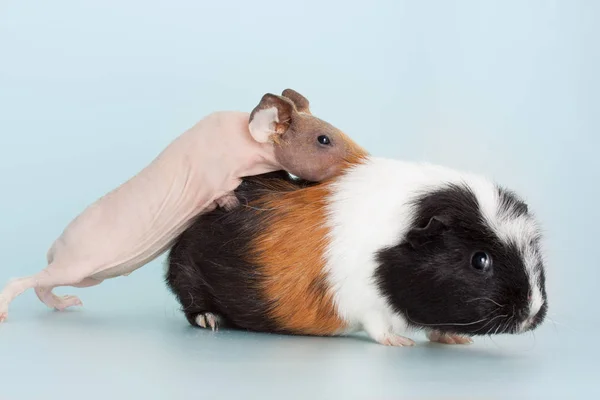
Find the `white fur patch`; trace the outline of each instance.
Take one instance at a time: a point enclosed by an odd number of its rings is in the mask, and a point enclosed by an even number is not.
[[[535,220],[529,216],[517,216],[514,210],[501,208],[498,190],[490,190],[489,184],[480,180],[469,185],[474,191],[479,202],[479,207],[488,226],[493,230],[500,240],[507,244],[512,244],[516,246],[523,260],[529,282],[530,290],[529,312],[531,317],[536,316],[543,304],[543,298],[540,285],[540,273],[537,267],[541,260],[537,247],[532,241],[539,236],[540,230]]]
[[[252,120],[249,124],[249,129],[252,136],[258,143],[266,143],[274,132],[275,134],[274,124],[279,122],[277,107],[271,107],[260,110],[255,113]]]
[[[529,219],[514,218],[510,214],[500,215],[500,206],[497,188],[491,181],[479,176],[425,163],[415,163],[372,157],[367,162],[353,167],[332,185],[332,193],[328,200],[328,223],[330,230],[329,245],[325,252],[326,264],[325,268],[338,314],[349,326],[350,330],[365,329],[372,337],[387,333],[378,331],[386,330],[396,333],[406,330],[406,321],[392,310],[387,301],[380,293],[373,278],[377,265],[375,255],[383,248],[397,244],[400,238],[405,235],[412,222],[412,209],[407,205],[418,195],[447,184],[467,184],[476,195],[484,219],[502,241],[514,241],[522,251],[531,284],[531,312],[538,313],[542,300],[539,284],[539,273],[536,269],[538,255],[530,244],[531,237],[538,233],[534,221]]]
[[[406,204],[421,190],[434,187],[441,182],[457,182],[461,180],[461,175],[447,168],[426,164],[421,164],[378,158],[370,158],[366,163],[355,166],[333,184],[333,193],[329,199],[328,222],[330,229],[330,244],[325,254],[328,280],[333,292],[338,314],[349,324],[350,330],[361,329],[367,330],[371,336],[383,326],[396,333],[406,330],[406,321],[400,316],[392,311],[386,300],[381,295],[372,277],[378,265],[375,258],[376,253],[384,247],[395,245],[406,232],[411,222],[411,209]],[[366,233],[367,227],[374,227]]]

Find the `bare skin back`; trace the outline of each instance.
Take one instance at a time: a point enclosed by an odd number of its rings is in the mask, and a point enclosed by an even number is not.
[[[212,131],[213,125],[222,123],[217,116],[210,116],[172,142],[155,160],[135,176],[95,202],[69,224],[63,233],[52,246],[52,259],[48,262],[59,264],[75,264],[85,271],[86,276],[101,280],[131,273],[165,251],[176,237],[188,226],[191,218],[207,209],[212,211],[216,206],[216,200],[236,188],[240,181],[236,173],[254,162],[248,155],[262,154],[269,156],[268,146],[256,143],[249,135],[245,138],[237,134],[245,130],[235,129],[223,131],[225,135],[196,134],[197,131]],[[239,123],[248,126],[248,113],[236,113]]]

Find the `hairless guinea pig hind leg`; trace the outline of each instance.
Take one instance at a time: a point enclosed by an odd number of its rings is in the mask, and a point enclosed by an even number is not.
[[[29,289],[34,288],[36,294],[41,301],[49,307],[60,311],[73,306],[81,306],[82,302],[78,297],[69,295],[65,296],[58,296],[52,293],[52,289],[58,286],[69,286],[82,288],[97,285],[103,281],[84,277],[71,273],[75,270],[60,268],[55,264],[50,264],[47,268],[32,276],[14,279],[6,285],[0,295],[0,322],[4,322],[8,315],[8,306],[13,299]]]

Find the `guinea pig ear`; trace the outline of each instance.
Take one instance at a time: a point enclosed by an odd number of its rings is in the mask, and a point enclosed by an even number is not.
[[[282,96],[289,98],[295,105],[297,111],[310,114],[309,101],[304,96],[297,92],[293,90],[288,88],[282,92]]]
[[[292,115],[296,110],[293,102],[288,98],[268,93],[261,98],[260,103],[252,110],[249,120],[249,129],[252,136],[257,142],[264,143],[268,142],[275,135],[282,135],[287,131],[291,123]]]
[[[425,227],[421,227],[412,229],[407,233],[405,240],[414,248],[420,247],[430,241],[437,236],[438,236],[448,229],[448,223],[443,217],[435,216],[430,219]]]

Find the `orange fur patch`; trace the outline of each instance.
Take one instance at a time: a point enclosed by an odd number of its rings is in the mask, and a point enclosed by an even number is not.
[[[343,139],[346,145],[347,150],[347,154],[344,160],[346,164],[342,169],[342,171],[355,164],[359,164],[365,162],[368,156],[368,152],[363,148],[353,141],[350,137],[343,133],[341,133]]]
[[[264,222],[265,230],[252,241],[251,248],[256,249],[250,260],[261,268],[261,275],[266,278],[264,289],[266,299],[271,302],[271,316],[281,328],[294,333],[312,335],[333,335],[339,333],[345,326],[344,321],[337,315],[324,270],[325,262],[324,253],[328,245],[329,228],[325,226],[327,198],[330,193],[330,185],[324,183],[299,190],[280,191],[288,185],[284,182],[276,182],[278,192],[265,195],[253,206],[268,210],[269,218]]]

